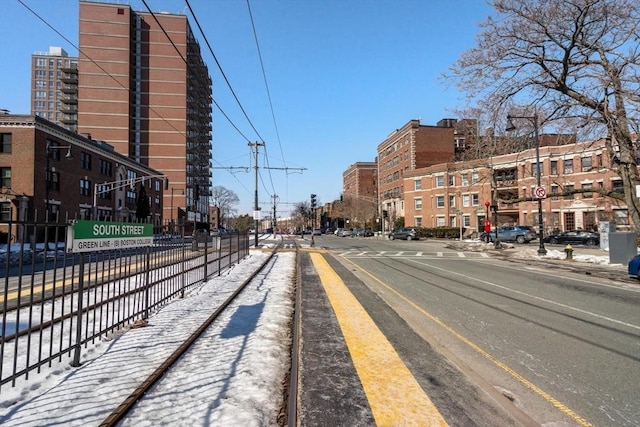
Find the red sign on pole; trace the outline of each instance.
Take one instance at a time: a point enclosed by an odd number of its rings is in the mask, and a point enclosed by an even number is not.
[[[546,190],[544,187],[540,186],[535,188],[534,193],[535,197],[539,199],[542,199],[546,197]]]

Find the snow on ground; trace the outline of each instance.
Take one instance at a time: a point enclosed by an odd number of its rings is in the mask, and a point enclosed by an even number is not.
[[[293,285],[295,253],[277,254],[276,261],[260,279],[253,282],[223,316],[220,326],[213,326],[180,362],[177,371],[166,375],[149,396],[140,401],[132,415],[124,425],[147,426],[235,425],[252,426],[273,425],[281,406],[284,383],[289,363],[290,325],[293,309]],[[67,359],[52,369],[45,366],[42,374],[32,374],[28,381],[22,381],[13,388],[6,384],[0,391],[0,423],[4,426],[40,426],[44,425],[89,426],[99,425],[134,389],[196,329],[209,317],[214,309],[265,260],[268,253],[252,249],[250,256],[229,270],[189,292],[184,299],[177,300],[150,317],[147,326],[125,330],[85,351],[81,368],[72,368]]]
[[[145,426],[232,425],[252,426],[273,425],[282,403],[283,382],[289,362],[290,324],[293,308],[293,283],[295,255],[292,251],[278,254],[277,263],[269,269],[267,276],[251,285],[223,318],[222,326],[213,327],[181,362],[179,372],[167,375],[155,388],[155,392],[142,400],[125,425]],[[0,423],[4,426],[40,426],[44,425],[87,426],[98,425],[118,405],[167,357],[211,314],[213,308],[222,301],[266,259],[268,251],[252,250],[250,256],[221,275],[190,291],[186,297],[170,304],[151,317],[146,327],[127,329],[83,352],[82,367],[73,369],[68,358],[53,368],[45,367],[42,374],[31,374],[28,381],[21,380],[16,387],[3,386],[0,392]],[[549,248],[544,258],[537,255],[537,246],[503,245],[510,256],[525,259],[566,259],[565,252]],[[492,251],[494,246],[477,240],[447,242],[445,246],[456,250],[475,251]],[[575,262],[608,264],[610,258],[600,250],[589,250],[589,256],[576,250],[573,257]],[[259,246],[265,248],[275,247],[279,236],[263,236]],[[313,242],[308,238],[296,240],[300,246],[309,247]]]

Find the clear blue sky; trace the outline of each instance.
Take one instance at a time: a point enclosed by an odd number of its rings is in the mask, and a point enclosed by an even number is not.
[[[493,10],[482,0],[251,0],[250,4],[273,108],[272,116],[246,0],[190,0],[190,4],[226,76],[259,135],[253,130],[234,99],[183,0],[146,0],[153,13],[163,11],[186,14],[198,39],[213,82],[213,97],[242,133],[237,132],[217,108],[213,106],[213,147],[214,167],[254,167],[253,156],[247,141],[265,140],[269,166],[273,168],[305,168],[302,172],[260,169],[259,188],[260,208],[272,211],[271,195],[279,195],[278,216],[287,216],[292,206],[316,193],[320,204],[339,198],[342,188],[342,174],[350,164],[360,161],[374,161],[377,147],[390,133],[412,119],[419,117],[424,125],[434,125],[440,119],[453,116],[452,109],[463,105],[463,97],[452,88],[448,88],[438,79],[463,51],[474,44],[479,25]],[[0,30],[0,107],[16,114],[30,114],[30,57],[36,51],[48,51],[49,46],[62,46],[71,56],[77,56],[78,30],[78,2],[74,0],[21,0],[72,43],[67,42],[16,0],[0,0],[3,21]],[[251,213],[254,207],[254,168],[248,172],[213,169],[213,183],[234,190],[240,198],[239,213]],[[141,0],[119,0],[139,11],[148,11]],[[266,166],[265,152],[261,147],[258,161],[259,167]]]

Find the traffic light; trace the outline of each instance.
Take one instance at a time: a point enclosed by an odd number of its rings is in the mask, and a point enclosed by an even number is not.
[[[311,208],[314,209],[316,208],[316,194],[311,194]]]

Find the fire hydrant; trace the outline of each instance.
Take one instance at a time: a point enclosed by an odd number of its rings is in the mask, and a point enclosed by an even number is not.
[[[568,260],[572,260],[573,258],[573,249],[571,245],[569,244],[568,243],[564,250],[566,254],[566,259]]]

